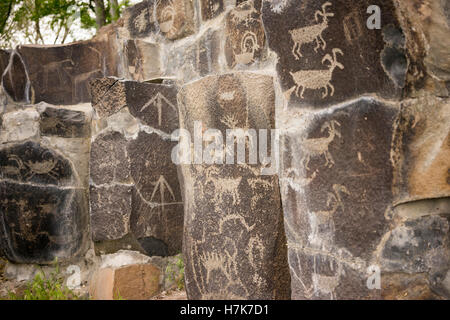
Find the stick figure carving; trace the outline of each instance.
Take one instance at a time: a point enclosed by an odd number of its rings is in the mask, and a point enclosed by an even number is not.
[[[150,99],[140,110],[140,112],[144,111],[149,106],[153,105],[157,108],[158,114],[158,125],[161,126],[162,124],[162,109],[163,101],[167,104],[176,112],[177,112],[177,108],[162,94],[159,91],[155,96]]]

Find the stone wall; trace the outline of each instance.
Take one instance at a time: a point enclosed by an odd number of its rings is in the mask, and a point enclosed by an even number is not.
[[[448,299],[450,295],[450,51],[449,47],[450,7],[442,0],[326,0],[320,1],[286,0],[160,0],[147,0],[127,9],[118,23],[103,28],[94,39],[61,46],[22,46],[0,53],[1,92],[0,205],[0,237],[4,256],[17,263],[48,263],[56,257],[70,261],[79,260],[90,247],[101,255],[128,248],[150,256],[173,255],[183,250],[186,267],[186,287],[189,298],[316,299]],[[177,129],[184,129],[194,137],[196,121],[224,133],[229,129],[277,129],[280,137],[278,172],[261,176],[262,164],[225,165],[198,163],[175,165],[170,157],[177,141],[170,136]],[[381,10],[381,29],[368,29],[369,5],[377,5]]]

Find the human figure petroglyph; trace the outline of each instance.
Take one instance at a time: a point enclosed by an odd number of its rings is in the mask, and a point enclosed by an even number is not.
[[[329,70],[302,70],[295,72],[289,72],[293,79],[295,83],[295,92],[297,97],[304,98],[304,93],[306,89],[316,90],[324,88],[325,91],[322,96],[322,99],[328,96],[334,96],[334,87],[331,83],[333,73],[336,67],[338,67],[343,70],[345,66],[337,61],[337,53],[343,55],[343,51],[338,48],[334,48],[332,51],[333,57],[329,54],[325,55],[322,61],[323,65],[326,61],[330,62]],[[328,86],[331,90],[330,94],[328,91]]]
[[[326,161],[325,166],[332,167],[335,163],[329,151],[329,147],[330,143],[334,140],[336,136],[341,137],[340,131],[334,126],[341,126],[339,122],[335,120],[331,120],[324,123],[321,128],[321,133],[328,129],[328,137],[306,139],[302,141],[302,145],[303,155],[301,162],[304,167],[309,171],[309,163],[312,158],[324,155]]]
[[[326,49],[326,43],[322,35],[324,30],[328,28],[328,17],[333,17],[335,13],[328,12],[326,11],[327,7],[333,5],[329,2],[327,2],[322,5],[322,10],[315,11],[315,20],[318,24],[301,28],[290,30],[289,32],[294,43],[294,45],[292,49],[292,53],[297,61],[302,57],[301,50],[302,45],[309,43],[316,42],[315,52],[318,52],[318,48]],[[319,23],[319,16],[322,16],[322,21],[323,22]]]
[[[154,96],[145,104],[143,106],[140,110],[140,112],[144,111],[149,106],[153,105],[157,108],[158,114],[158,125],[161,126],[162,124],[162,110],[163,102],[164,102],[168,105],[176,112],[177,112],[177,108],[161,93],[159,92]]]
[[[150,200],[151,202],[159,189],[160,195],[160,203],[162,207],[166,204],[165,199],[165,194],[166,190],[167,190],[172,198],[173,202],[176,199],[173,191],[166,179],[165,179],[163,175],[160,175],[159,179],[155,182],[152,183],[155,187],[153,191]]]

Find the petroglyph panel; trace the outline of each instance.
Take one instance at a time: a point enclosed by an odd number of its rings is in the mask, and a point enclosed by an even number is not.
[[[125,86],[126,102],[131,114],[143,122],[142,123],[156,129],[163,131],[168,134],[171,134],[174,130],[178,128],[178,114],[176,97],[177,89],[174,85],[142,83],[131,81],[126,81]]]
[[[5,254],[8,260],[19,263],[52,263],[57,256],[60,262],[83,253],[86,248],[86,240],[88,233],[88,207],[85,191],[81,189],[62,189],[52,186],[35,186],[4,181],[0,181],[0,241]]]
[[[154,0],[148,1],[143,1],[133,6],[126,9],[123,15],[124,25],[128,31],[131,38],[140,38],[149,36],[153,32],[157,30],[154,17]]]
[[[131,175],[142,197],[149,202],[157,203],[163,206],[168,203],[181,202],[181,197],[176,166],[171,160],[171,150],[175,147],[176,143],[169,140],[165,140],[155,133],[149,134],[141,131],[136,139],[130,141],[127,147],[127,153],[131,155],[130,160]]]
[[[429,96],[418,99],[403,102],[396,128],[395,138],[393,148],[393,153],[395,164],[395,173],[394,188],[396,204],[419,200],[441,198],[450,196],[450,101]]]
[[[29,78],[31,91],[28,95],[27,102],[36,103],[43,101],[53,104],[73,104],[90,101],[89,81],[93,79],[109,75],[117,75],[117,67],[119,64],[117,60],[117,49],[114,41],[85,41],[67,45],[55,46],[38,46],[24,45],[17,48],[17,55],[22,60],[26,72],[25,76]]]
[[[46,107],[44,111],[41,112],[40,117],[40,131],[42,135],[57,136],[67,138],[75,138],[90,137],[90,120],[84,112],[80,111],[50,107]]]
[[[147,201],[134,189],[132,196],[132,211],[130,223],[132,232],[144,248],[151,251],[157,251],[161,253],[165,256],[170,255],[174,255],[180,253],[182,248],[183,228],[183,222],[184,214],[182,202],[168,202],[163,205]]]
[[[180,252],[183,229],[183,205],[176,167],[171,158],[171,152],[176,143],[170,141],[169,135],[178,128],[177,89],[173,84],[146,83],[108,78],[93,81],[92,86],[96,103],[93,107],[106,118],[108,124],[104,132],[95,137],[91,150],[91,177],[94,191],[98,197],[91,197],[91,202],[97,209],[99,217],[92,220],[99,235],[94,239],[103,246],[107,241],[116,240],[133,245],[142,242],[142,248],[149,254],[176,254]],[[100,224],[107,218],[108,213],[103,211],[102,206],[108,207],[110,211],[114,211],[114,203],[121,199],[109,198],[106,191],[114,186],[127,191],[126,202],[120,205],[127,207],[125,217],[118,215],[105,227]],[[126,131],[130,121],[137,124],[137,132],[125,137],[121,132]],[[124,106],[124,112],[129,115],[121,120],[113,120],[111,114],[115,112],[118,116]],[[97,191],[96,186],[101,186],[102,193]],[[108,234],[109,229],[113,230],[113,234]]]
[[[302,1],[299,5],[297,1],[263,1],[262,16],[269,46],[278,56],[277,70],[282,89],[291,106],[305,106],[324,107],[366,94],[375,93],[384,98],[399,99],[405,82],[407,63],[405,55],[405,39],[395,17],[395,8],[391,0],[349,2],[344,0]],[[371,30],[366,27],[366,20],[370,17],[365,13],[369,5],[379,5],[383,14],[382,30]]]
[[[52,150],[44,147],[37,143],[33,142],[27,142],[22,144],[6,147],[0,150],[0,175],[1,179],[8,179],[23,182],[28,182],[38,184],[49,184],[59,186],[73,185],[77,182],[70,164],[66,159]]]
[[[178,254],[181,250],[183,227],[183,205],[176,167],[171,160],[171,151],[176,143],[163,139],[155,133],[149,134],[141,131],[137,138],[129,143],[128,152],[131,156],[131,174],[136,187],[133,191],[131,225],[131,229],[136,238],[140,239],[150,237],[160,240],[167,246],[169,255]]]
[[[244,2],[229,12],[226,19],[226,34],[225,55],[227,60],[228,66],[232,68],[237,64],[247,65],[259,60],[262,56],[265,43],[264,29],[262,24],[261,15],[255,8],[252,2]]]
[[[219,165],[193,164],[181,166],[183,198],[185,206],[185,222],[183,252],[187,262],[185,272],[187,293],[190,299],[289,299],[289,281],[284,240],[283,223],[277,176],[260,176],[262,165]],[[203,121],[203,128],[217,128],[225,137],[225,130],[232,128],[244,128],[269,129],[274,127],[274,98],[273,79],[268,76],[246,73],[235,73],[219,76],[210,76],[184,86],[179,95],[180,123],[193,135],[194,121]]]
[[[191,34],[195,32],[194,19],[194,9],[193,2],[188,0],[161,0],[156,2],[156,14],[160,32],[168,39],[173,40],[178,39]]]
[[[365,284],[366,271],[370,264],[371,256],[388,228],[389,221],[385,214],[390,207],[393,197],[391,189],[393,174],[393,170],[390,158],[390,148],[398,109],[370,99],[362,99],[326,114],[317,115],[307,120],[306,128],[287,132],[283,136],[281,148],[282,152],[281,185],[289,254],[289,260],[292,282],[292,299],[347,299],[376,298],[379,292],[368,290]]]

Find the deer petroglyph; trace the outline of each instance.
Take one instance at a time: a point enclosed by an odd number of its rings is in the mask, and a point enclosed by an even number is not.
[[[334,126],[340,126],[340,123],[335,120],[331,120],[324,123],[321,128],[321,133],[328,129],[328,137],[315,138],[307,139],[302,142],[303,154],[304,152],[301,162],[306,169],[309,170],[309,163],[312,158],[324,155],[326,161],[325,165],[330,167],[335,163],[329,151],[329,147],[330,143],[334,140],[336,136],[341,137],[340,131]]]
[[[315,12],[315,20],[318,24],[301,28],[290,30],[289,32],[294,43],[294,45],[292,49],[292,53],[297,61],[302,57],[301,50],[302,45],[309,43],[316,42],[315,52],[317,52],[319,48],[326,49],[326,43],[322,36],[323,31],[328,28],[328,17],[333,17],[335,13],[326,12],[327,7],[333,5],[329,2],[327,2],[322,5],[322,11],[319,10]],[[322,16],[322,21],[323,22],[319,23],[319,16]]]
[[[332,96],[334,95],[334,87],[331,83],[333,73],[336,67],[338,67],[343,70],[345,66],[338,62],[336,56],[339,52],[339,54],[344,55],[341,49],[335,48],[332,50],[333,56],[327,53],[322,60],[323,65],[327,60],[331,64],[328,70],[302,70],[295,72],[289,72],[293,79],[295,83],[295,92],[297,96],[303,99],[305,90],[308,89],[315,90],[323,88],[326,89],[322,96],[323,99],[329,95]],[[330,94],[328,91],[328,86],[331,90]]]

